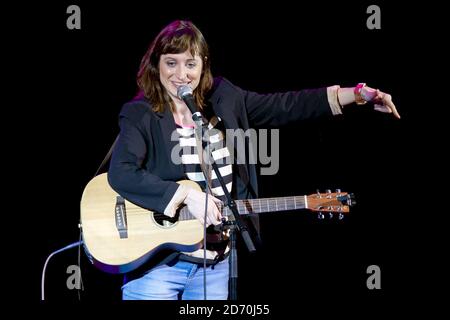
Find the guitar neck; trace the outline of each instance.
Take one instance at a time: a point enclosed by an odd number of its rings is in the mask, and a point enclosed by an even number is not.
[[[240,215],[256,214],[270,212],[286,211],[304,209],[306,208],[306,196],[293,196],[289,197],[267,198],[235,200],[236,206],[238,211]],[[185,206],[180,212],[179,220],[190,220],[194,218],[189,212]],[[232,214],[230,207],[220,207],[221,211],[224,216],[227,216]]]
[[[288,211],[290,210],[305,209],[305,196],[293,196],[291,197],[265,198],[252,199],[238,200],[235,201],[239,214],[243,215],[252,214],[256,214],[268,212]],[[226,215],[231,214],[231,208],[225,207],[222,212]]]

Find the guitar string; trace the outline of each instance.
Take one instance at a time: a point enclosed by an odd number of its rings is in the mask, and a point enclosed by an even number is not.
[[[274,211],[297,209],[302,209],[301,205],[304,205],[304,196],[290,196],[292,197],[276,198],[266,198],[252,199],[238,200],[236,203],[241,215],[245,215],[253,213],[258,213]],[[196,219],[190,212],[183,208],[179,215],[178,220],[191,220]],[[126,212],[132,213],[141,212],[147,209],[139,208],[128,208]],[[219,208],[220,211],[227,213],[230,209],[222,205]],[[284,202],[284,208],[279,209],[278,204],[279,200]],[[252,209],[251,213],[248,209],[249,204]],[[163,215],[162,213],[158,213],[156,214]],[[266,202],[265,204],[260,201]]]
[[[283,208],[295,209],[299,205],[298,209],[303,209],[300,205],[304,205],[304,200],[299,201],[294,199],[292,200],[286,199],[286,203],[282,206],[274,201],[265,204],[253,202],[242,202],[237,204],[238,208],[248,212],[248,204],[255,211],[259,211],[265,209],[271,211],[277,208]],[[146,211],[147,209],[137,207],[137,208],[131,207],[133,208],[127,208],[127,212]],[[225,210],[229,210],[229,208],[222,205],[219,209]],[[147,211],[152,211],[151,209]]]

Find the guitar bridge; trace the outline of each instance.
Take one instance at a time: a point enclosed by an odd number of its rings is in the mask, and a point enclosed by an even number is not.
[[[124,198],[120,196],[117,196],[116,200],[115,211],[115,220],[117,229],[119,233],[119,235],[121,239],[128,238],[127,227],[127,220],[125,202]]]

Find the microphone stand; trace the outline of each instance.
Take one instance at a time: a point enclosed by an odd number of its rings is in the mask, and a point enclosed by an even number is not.
[[[229,278],[230,300],[237,300],[237,280],[238,276],[236,240],[236,231],[240,232],[248,250],[252,253],[256,251],[256,249],[252,240],[246,224],[239,213],[235,201],[232,199],[217,165],[212,155],[209,145],[210,144],[209,135],[207,135],[205,139],[201,139],[203,145],[207,144],[204,149],[207,149],[208,160],[212,167],[216,175],[222,189],[226,197],[226,204],[224,204],[230,208],[232,214],[227,221],[223,221],[222,226],[222,230],[229,229],[230,231],[230,242],[231,246],[229,260]],[[208,130],[206,122],[202,119],[200,112],[195,112],[193,115],[193,119],[197,127],[201,125],[202,138]]]
[[[195,133],[196,138],[202,145],[202,149],[208,149],[208,160],[212,167],[217,177],[221,187],[225,195],[227,203],[225,205],[231,209],[231,215],[227,221],[223,221],[222,226],[222,231],[226,228],[230,230],[230,236],[231,248],[229,264],[230,274],[229,272],[230,282],[230,300],[237,300],[237,280],[238,276],[237,261],[236,238],[235,231],[240,232],[249,252],[255,252],[256,249],[250,235],[246,224],[241,217],[237,209],[236,204],[229,193],[225,183],[216,163],[209,149],[210,141],[209,136],[207,136],[206,143],[206,148],[203,148],[205,145],[205,141],[203,138],[208,130],[206,121],[203,121],[203,118],[195,103],[194,99],[192,95],[193,91],[188,85],[183,85],[177,88],[177,96],[186,103],[192,114],[192,118],[196,126]],[[211,188],[208,184],[207,172],[203,172],[206,180],[206,185]],[[199,153],[200,158],[204,156]],[[205,171],[203,166],[201,171]]]

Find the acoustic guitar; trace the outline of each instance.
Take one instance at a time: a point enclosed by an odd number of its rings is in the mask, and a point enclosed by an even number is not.
[[[137,268],[150,259],[161,249],[168,249],[183,252],[191,252],[201,248],[203,237],[203,225],[188,211],[186,206],[180,208],[174,218],[138,206],[124,199],[111,188],[107,179],[107,173],[103,173],[92,179],[85,188],[81,200],[81,223],[83,234],[84,246],[94,265],[104,271],[112,273],[125,273]],[[324,214],[337,215],[340,220],[349,212],[349,206],[354,205],[353,195],[337,190],[337,192],[316,193],[306,196],[296,196],[239,200],[235,200],[239,214],[243,215],[306,209],[318,212],[320,218],[324,218]],[[177,182],[201,190],[198,184],[189,180],[185,180]],[[231,209],[223,206],[219,208],[224,216],[231,215]]]

